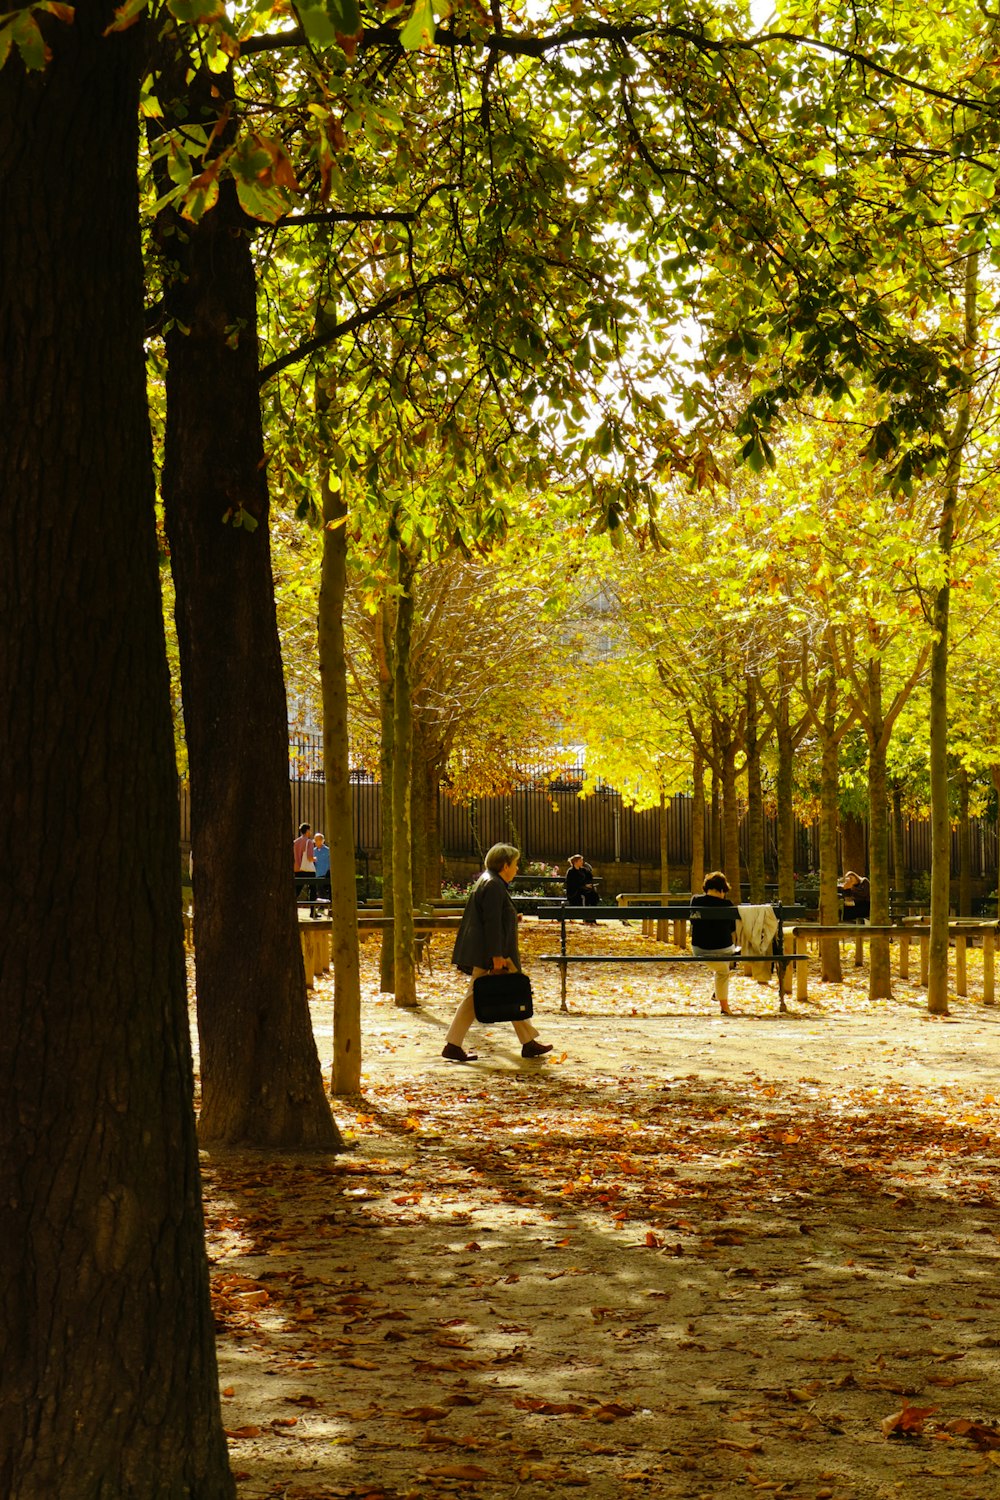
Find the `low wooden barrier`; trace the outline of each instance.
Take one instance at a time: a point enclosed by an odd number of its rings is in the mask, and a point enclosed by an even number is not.
[[[332,922],[330,918],[318,919],[306,918],[299,921],[299,932],[305,970],[307,987],[313,988],[316,975],[328,971],[331,961]],[[418,965],[425,961],[432,971],[430,939],[435,931],[457,930],[462,917],[414,912],[414,957]],[[359,938],[394,926],[393,919],[361,909],[356,916]]]
[[[919,919],[909,919],[903,923],[877,926],[854,924],[818,925],[794,925],[786,929],[788,952],[805,952],[809,941],[818,941],[825,937],[854,937],[857,952],[873,937],[882,937],[899,944],[899,976],[909,979],[909,954],[911,941],[919,943],[921,959],[921,984],[927,986],[929,966],[929,924]],[[995,963],[996,937],[1000,923],[987,923],[956,918],[948,923],[948,935],[955,948],[955,990],[961,996],[967,996],[967,946],[970,939],[981,938],[983,952],[983,1004],[995,1005]],[[796,999],[808,1000],[808,965],[796,965]]]

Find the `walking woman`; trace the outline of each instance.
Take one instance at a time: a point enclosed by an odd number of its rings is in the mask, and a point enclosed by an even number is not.
[[[496,844],[487,852],[484,871],[470,893],[456,939],[452,961],[462,972],[470,975],[468,987],[450,1025],[442,1055],[446,1060],[461,1063],[477,1060],[477,1053],[465,1051],[462,1044],[474,1018],[473,987],[475,979],[490,972],[520,971],[517,935],[517,915],[507,888],[517,872],[520,851],[508,844]],[[529,1021],[513,1021],[512,1025],[522,1046],[521,1056],[528,1059],[543,1057],[553,1046],[537,1041],[538,1032]]]

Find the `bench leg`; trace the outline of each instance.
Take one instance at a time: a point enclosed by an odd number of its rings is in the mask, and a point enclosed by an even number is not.
[[[864,950],[863,939],[859,930],[855,940],[855,967],[862,967],[864,960]]]
[[[994,978],[995,939],[993,932],[988,932],[983,935],[983,1004],[991,1006],[995,1004]]]
[[[567,976],[568,964],[564,961],[559,962],[560,978],[560,985],[561,995],[560,1012],[568,1012],[567,997]]]
[[[909,937],[901,935],[899,939],[899,973],[901,978],[905,979],[909,979]]]
[[[955,936],[955,959],[956,993],[961,996],[967,996],[967,965],[966,961],[967,939],[963,936]]]
[[[808,962],[798,963],[794,966],[796,970],[796,998],[801,1001],[808,1002]]]

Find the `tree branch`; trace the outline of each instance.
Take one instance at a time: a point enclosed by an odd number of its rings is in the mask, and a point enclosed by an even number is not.
[[[387,295],[367,309],[315,336],[261,368],[258,383],[262,385],[274,375],[343,337],[377,320],[395,307],[439,286],[462,284],[458,275],[442,273],[422,283],[405,287]]]

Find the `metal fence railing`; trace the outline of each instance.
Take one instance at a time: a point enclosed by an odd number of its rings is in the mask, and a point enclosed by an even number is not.
[[[442,854],[451,859],[480,859],[493,842],[514,842],[522,851],[522,860],[564,865],[569,855],[580,851],[592,862],[656,865],[660,857],[659,809],[639,811],[626,805],[617,790],[600,784],[591,795],[579,797],[580,780],[568,775],[546,786],[535,782],[506,794],[455,802],[442,790],[439,799],[439,826]],[[381,850],[382,797],[380,784],[362,772],[352,774],[355,845],[360,854],[377,860]],[[325,783],[315,770],[304,774],[309,761],[304,753],[296,758],[290,782],[292,829],[304,821],[321,830],[325,821]],[[675,795],[668,804],[668,853],[671,866],[682,868],[691,862],[692,798]],[[993,821],[974,817],[971,821],[971,874],[978,879],[995,878],[998,864],[998,831]],[[908,819],[904,826],[904,849],[909,875],[930,870],[930,825],[925,819]],[[797,819],[795,833],[795,867],[801,874],[818,868],[818,824]],[[776,869],[777,831],[775,818],[765,818],[765,857],[768,869]],[[187,786],[180,785],[182,843],[190,842],[190,816]],[[957,874],[959,858],[957,829],[952,836],[952,871]],[[746,859],[747,833],[745,819],[741,827],[741,849]],[[706,832],[706,860],[710,845]]]

